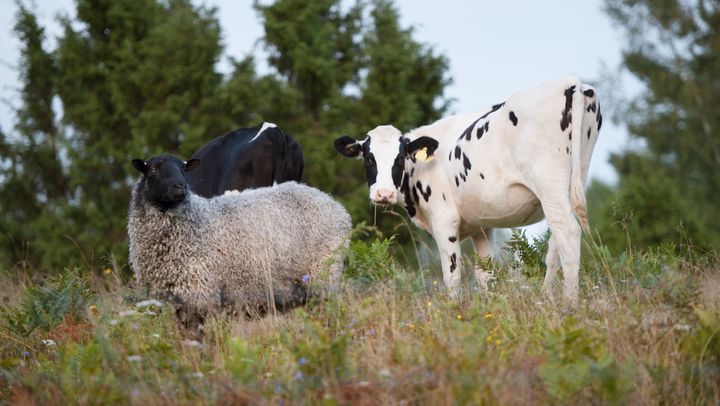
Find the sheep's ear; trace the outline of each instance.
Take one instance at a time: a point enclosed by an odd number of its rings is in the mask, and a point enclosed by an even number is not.
[[[202,161],[199,159],[191,159],[185,162],[184,161],[184,166],[185,172],[188,172],[194,169],[198,166],[199,166]]]
[[[132,163],[135,169],[136,169],[143,174],[147,174],[147,164],[144,160],[140,159],[134,159],[133,158]]]
[[[360,158],[362,149],[360,143],[351,137],[345,135],[338,138],[334,142],[334,146],[336,150],[343,155],[347,157],[354,158]]]

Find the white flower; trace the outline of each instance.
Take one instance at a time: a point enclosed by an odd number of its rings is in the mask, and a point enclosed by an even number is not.
[[[150,300],[146,300],[136,303],[135,306],[139,308],[150,307],[148,306],[162,307],[162,302],[159,301],[155,299],[148,299]]]
[[[142,361],[142,356],[138,355],[131,355],[127,357],[127,361],[132,362],[138,362]]]
[[[192,377],[197,378],[199,379],[204,377],[204,374],[201,372],[194,372],[192,375]]]
[[[45,345],[49,347],[53,347],[57,345],[56,344],[55,340],[51,339],[43,339],[42,342]]]
[[[154,333],[150,335],[155,338],[160,338],[160,334]]]
[[[682,324],[678,323],[679,324],[675,324],[673,327],[674,330],[683,331],[689,331],[691,327],[691,326],[686,324]]]
[[[113,320],[110,320],[109,324],[112,325],[116,325],[120,322],[116,319],[111,319]]]
[[[201,348],[204,346],[199,341],[195,340],[185,340],[184,342],[183,340],[183,345],[189,347]]]
[[[136,310],[132,309],[129,310],[121,311],[118,313],[119,317],[126,317],[134,315],[137,315],[138,313]]]

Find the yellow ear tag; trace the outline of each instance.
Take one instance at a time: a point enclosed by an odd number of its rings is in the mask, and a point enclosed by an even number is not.
[[[428,162],[434,159],[434,156],[428,156],[427,151],[427,147],[425,147],[415,152],[415,159],[419,161],[426,162]]]

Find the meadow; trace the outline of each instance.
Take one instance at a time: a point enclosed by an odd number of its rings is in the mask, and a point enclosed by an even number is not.
[[[392,239],[353,240],[347,254],[345,275],[339,287],[324,289],[303,308],[254,320],[218,316],[206,322],[204,338],[195,340],[178,327],[172,306],[151,300],[117,267],[94,273],[82,268],[69,270],[37,281],[21,271],[2,274],[3,307],[0,316],[0,402],[7,404],[401,404],[718,404],[720,400],[720,277],[717,255],[689,246],[666,245],[649,251],[635,251],[630,247],[620,255],[613,255],[598,242],[584,241],[580,304],[571,308],[542,294],[544,241],[528,242],[521,233],[514,233],[508,247],[510,260],[500,263],[484,258],[465,258],[466,264],[492,268],[495,278],[485,291],[468,280],[461,299],[447,297],[437,268],[406,269],[397,262],[397,248]]]

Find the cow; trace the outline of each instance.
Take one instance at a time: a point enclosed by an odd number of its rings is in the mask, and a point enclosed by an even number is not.
[[[248,189],[269,186],[287,181],[301,181],[304,166],[303,155],[300,146],[294,139],[275,124],[265,122],[253,128],[242,128],[231,131],[212,140],[199,149],[191,158],[203,162],[196,169],[186,174],[187,184],[192,191],[203,197],[211,197],[223,194],[226,191]]]
[[[547,82],[534,89],[514,93],[504,102],[477,113],[451,116],[403,134],[393,126],[381,125],[370,131],[362,141],[345,135],[335,140],[335,149],[344,156],[364,160],[370,199],[376,205],[402,204],[414,223],[431,234],[437,243],[441,260],[444,283],[453,295],[457,295],[462,273],[460,242],[471,237],[476,255],[489,257],[492,240],[492,229],[530,225],[546,217],[551,232],[546,259],[547,268],[543,286],[544,291],[551,296],[553,280],[561,267],[564,275],[563,297],[570,302],[577,303],[581,234],[581,226],[587,230],[586,202],[584,191],[591,155],[602,124],[600,105],[595,89],[572,76],[561,80]]]

